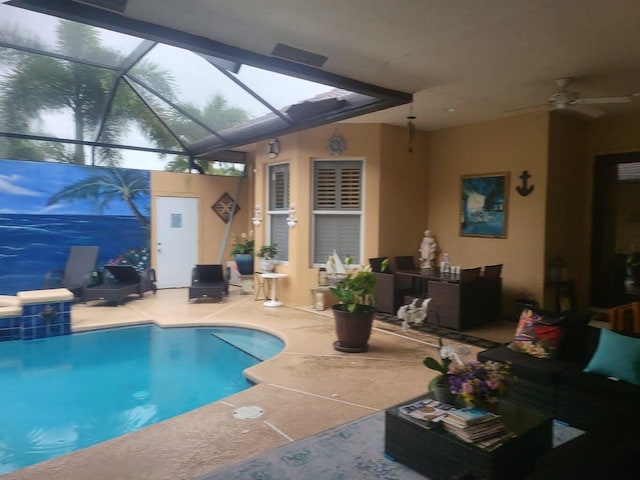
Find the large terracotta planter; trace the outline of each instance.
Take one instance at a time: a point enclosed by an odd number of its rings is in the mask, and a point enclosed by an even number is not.
[[[343,304],[337,304],[332,307],[336,326],[336,334],[338,339],[334,344],[334,348],[339,351],[349,353],[356,353],[363,352],[368,350],[368,342],[371,332],[372,324],[376,308],[366,305],[359,305],[354,313],[347,311],[347,306]]]

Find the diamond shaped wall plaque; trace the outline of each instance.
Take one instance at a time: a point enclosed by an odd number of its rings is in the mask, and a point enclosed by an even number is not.
[[[226,192],[210,207],[221,219],[224,223],[228,223],[231,215],[232,207],[233,209],[234,199]],[[235,214],[240,210],[240,206],[236,204],[235,209]]]

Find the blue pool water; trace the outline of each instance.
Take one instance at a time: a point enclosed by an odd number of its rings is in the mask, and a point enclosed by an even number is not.
[[[20,468],[110,439],[191,410],[247,388],[251,385],[242,374],[243,370],[278,353],[285,346],[277,337],[256,330],[220,327],[163,329],[153,325],[109,329],[29,341],[14,341],[0,342],[0,397],[3,403],[0,418],[0,475]]]

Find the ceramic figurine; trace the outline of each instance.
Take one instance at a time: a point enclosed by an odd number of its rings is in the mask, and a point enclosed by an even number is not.
[[[399,319],[403,320],[402,325],[402,329],[405,333],[408,329],[408,324],[411,323],[418,325],[423,324],[427,316],[429,303],[431,298],[424,299],[419,306],[420,299],[416,298],[411,304],[405,305],[400,307],[397,312],[397,315]]]
[[[434,268],[435,264],[437,249],[437,245],[434,238],[431,234],[430,230],[428,229],[424,231],[424,236],[421,243],[419,251],[420,255],[421,268]]]

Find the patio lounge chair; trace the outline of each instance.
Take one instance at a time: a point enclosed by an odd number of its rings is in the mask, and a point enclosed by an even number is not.
[[[89,286],[92,279],[92,275],[96,268],[99,246],[71,246],[64,270],[55,270],[47,272],[45,276],[43,289],[60,288],[66,288],[74,294],[74,297],[83,298],[83,290]]]
[[[129,295],[137,294],[141,299],[146,291],[151,291],[155,294],[157,289],[155,283],[155,270],[149,269],[141,274],[133,267],[129,265],[105,265],[104,268],[110,275],[105,279],[102,273],[102,283],[98,285],[86,288],[84,291],[83,302],[95,300],[103,300],[111,303],[122,304]]]
[[[193,299],[208,298],[218,302],[223,301],[223,295],[228,295],[228,281],[225,277],[223,271],[223,266],[219,264],[201,264],[195,266],[192,271],[192,282],[189,288],[189,302]]]

